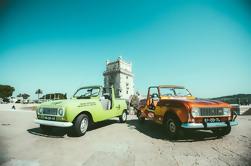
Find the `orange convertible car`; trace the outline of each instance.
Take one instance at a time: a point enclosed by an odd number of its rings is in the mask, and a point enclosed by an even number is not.
[[[148,92],[147,98],[140,101],[138,108],[137,115],[140,121],[144,121],[145,119],[149,119],[154,121],[165,126],[169,137],[174,139],[178,134],[181,129],[207,129],[211,130],[218,136],[223,136],[229,134],[231,130],[231,126],[234,126],[238,124],[235,120],[237,116],[237,114],[231,110],[231,106],[228,104],[223,102],[211,100],[206,100],[198,99],[191,94],[187,89],[181,86],[165,85],[161,86],[153,86],[149,87]]]

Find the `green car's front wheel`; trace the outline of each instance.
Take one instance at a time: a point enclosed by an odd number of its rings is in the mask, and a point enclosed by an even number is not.
[[[126,122],[127,118],[127,113],[125,109],[122,114],[119,118],[120,122],[122,123]]]
[[[40,129],[45,133],[47,134],[51,132],[52,128],[52,126],[40,125]]]
[[[86,114],[82,114],[80,115],[76,118],[76,119],[74,124],[72,128],[73,131],[76,136],[83,136],[86,132],[88,128],[89,124],[89,118]]]
[[[172,116],[171,116],[167,118],[164,124],[165,124],[165,127],[169,138],[172,139],[176,139],[181,132],[180,123],[178,119],[176,118],[178,117]]]

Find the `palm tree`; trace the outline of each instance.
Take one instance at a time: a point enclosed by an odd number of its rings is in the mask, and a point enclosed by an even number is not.
[[[16,96],[18,97],[22,97],[22,94],[21,93]]]
[[[39,95],[44,93],[42,91],[41,89],[37,89],[35,93],[36,94],[38,95],[38,101],[39,99]]]

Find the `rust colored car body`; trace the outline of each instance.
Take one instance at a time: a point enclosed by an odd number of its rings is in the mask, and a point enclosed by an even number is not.
[[[238,124],[235,120],[237,116],[231,109],[230,105],[221,101],[196,99],[188,90],[181,86],[165,85],[161,86],[153,86],[149,87],[148,92],[147,98],[140,101],[137,114],[139,120],[143,121],[146,119],[152,120],[159,124],[163,124],[166,128],[169,136],[172,138],[176,137],[181,129],[208,129],[212,130],[215,134],[219,136],[223,136],[229,134],[231,130],[231,126],[234,126]]]

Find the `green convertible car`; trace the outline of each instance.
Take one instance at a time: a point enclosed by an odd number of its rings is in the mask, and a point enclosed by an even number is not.
[[[77,90],[72,99],[65,100],[61,100],[46,102],[42,103],[37,109],[37,119],[35,119],[35,124],[40,124],[40,128],[46,133],[50,131],[54,127],[68,127],[75,135],[80,136],[85,134],[89,126],[93,123],[103,121],[115,117],[119,117],[120,122],[125,122],[127,119],[127,105],[125,100],[115,98],[114,92],[114,88],[106,89],[101,86],[86,86],[88,87],[83,87]]]

